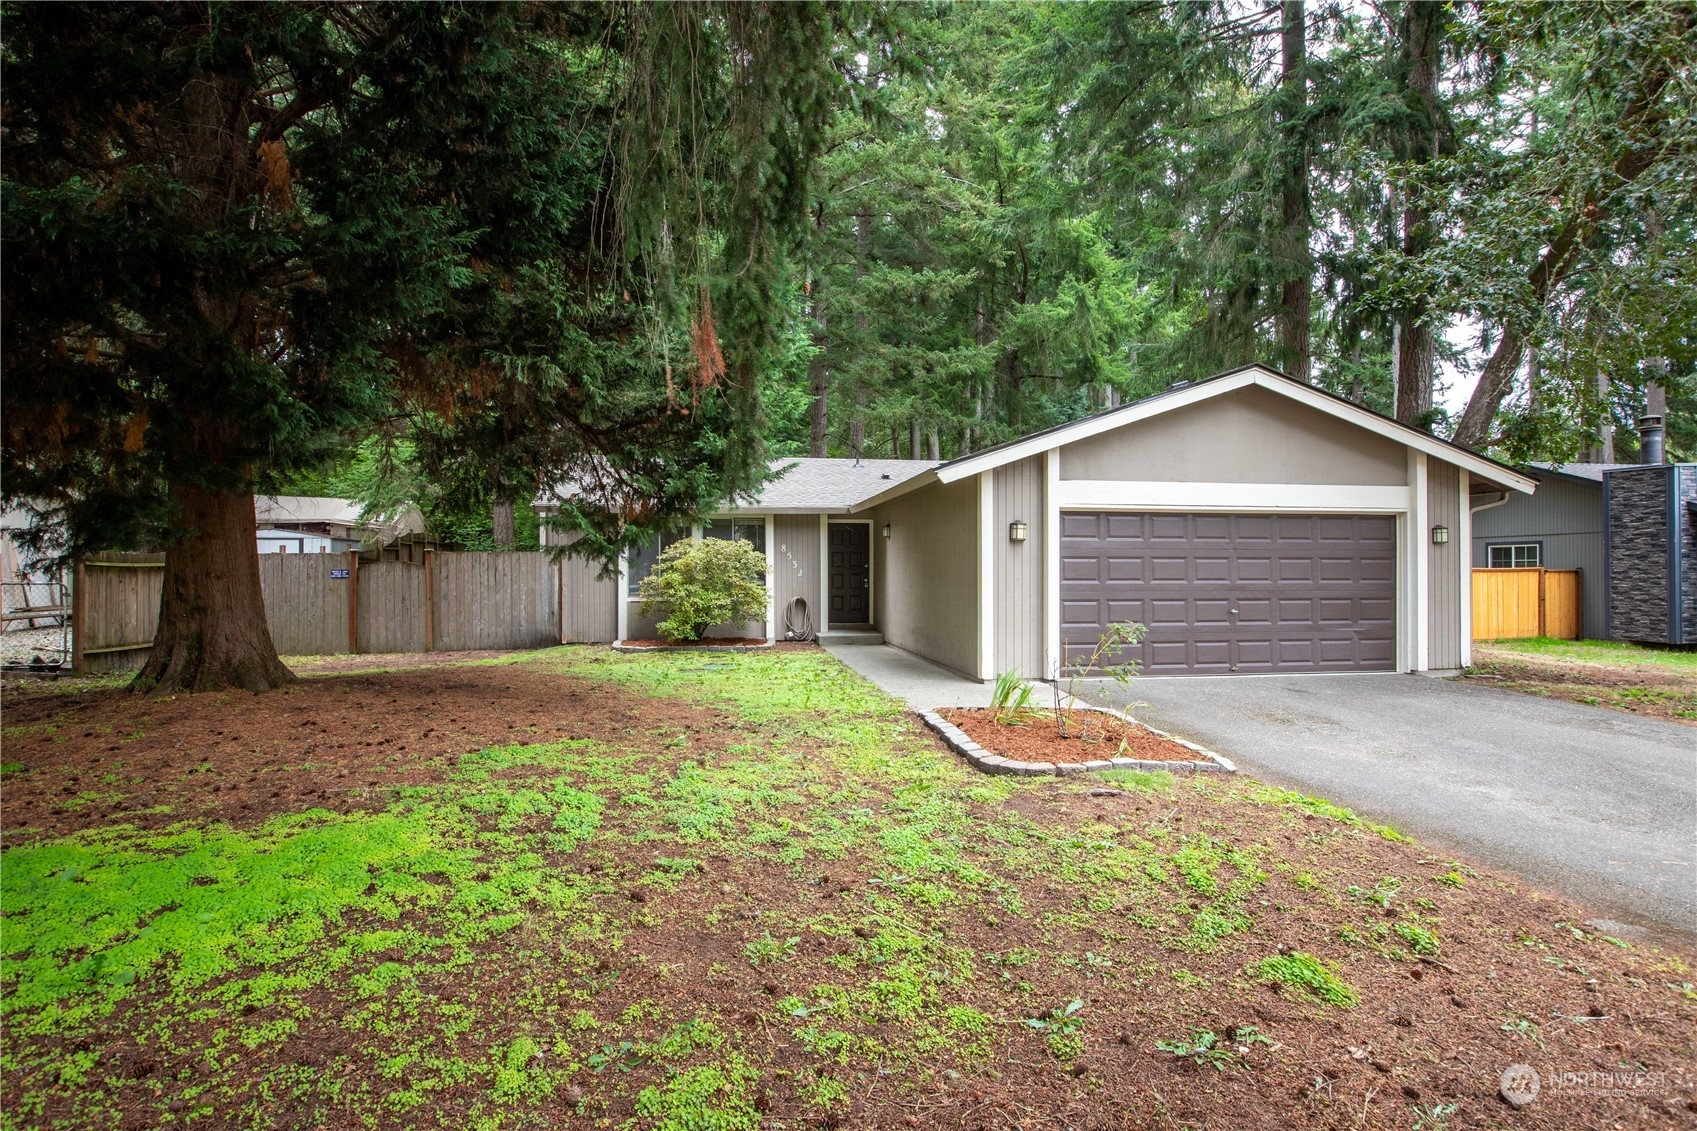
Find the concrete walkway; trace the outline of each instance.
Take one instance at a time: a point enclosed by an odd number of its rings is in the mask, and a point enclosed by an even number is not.
[[[886,692],[903,699],[915,710],[927,710],[942,707],[988,707],[994,686],[980,682],[889,645],[849,645],[827,644],[825,650]]]
[[[1480,864],[1504,868],[1627,922],[1697,940],[1697,728],[1472,684],[1419,676],[1387,674],[1330,676],[1145,678],[1124,688],[1094,680],[1094,688],[1145,722],[1222,752],[1255,777],[1334,800],[1410,833],[1438,850],[1446,846]]]

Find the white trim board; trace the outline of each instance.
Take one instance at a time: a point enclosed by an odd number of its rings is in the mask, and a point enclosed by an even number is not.
[[[1261,366],[1251,366],[1068,424],[974,455],[966,456],[915,476],[851,507],[857,513],[932,483],[952,483],[986,471],[1248,387],[1260,387],[1404,445],[1411,450],[1468,471],[1479,479],[1513,491],[1532,494],[1537,481],[1422,432],[1321,392],[1309,386]]]
[[[992,472],[979,474],[978,509],[979,546],[978,553],[978,616],[979,624],[977,669],[979,678],[987,681],[995,679],[995,610],[994,591],[995,533],[994,488]]]
[[[1409,509],[1413,502],[1410,488],[1402,486],[1344,486],[1320,484],[1269,484],[1132,481],[1059,480],[1054,484],[1059,508],[1071,510],[1282,512],[1398,513]]]
[[[1068,444],[1255,385],[1406,445],[1416,451],[1463,468],[1487,480],[1529,494],[1535,490],[1536,481],[1414,429],[1318,391],[1312,387],[1259,366],[1250,367],[1094,416],[973,456],[942,465],[932,473],[945,484],[1063,445]]]

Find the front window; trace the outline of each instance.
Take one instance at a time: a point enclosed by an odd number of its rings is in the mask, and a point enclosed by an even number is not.
[[[1489,568],[1533,568],[1541,566],[1541,545],[1536,543],[1508,544],[1490,545],[1489,550]]]
[[[627,597],[638,597],[640,584],[656,565],[663,551],[674,543],[691,538],[690,532],[683,532],[656,539],[636,550],[626,551]],[[766,526],[763,518],[717,520],[700,528],[702,538],[748,542],[754,550],[764,555],[766,550]],[[762,571],[759,580],[764,585],[767,576]]]
[[[652,570],[664,550],[679,541],[689,539],[689,533],[668,534],[655,539],[638,549],[627,551],[627,596],[638,597],[640,583]]]
[[[764,555],[766,550],[766,526],[763,518],[748,520],[721,519],[706,525],[702,531],[703,538],[748,542],[754,550]],[[760,583],[765,585],[766,577],[764,570],[759,576]]]

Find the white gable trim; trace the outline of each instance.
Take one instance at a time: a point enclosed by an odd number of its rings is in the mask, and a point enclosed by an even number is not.
[[[1251,367],[1070,424],[973,456],[944,465],[929,474],[923,474],[854,508],[859,510],[932,481],[951,483],[1022,459],[1252,386],[1260,387],[1400,443],[1419,453],[1462,468],[1482,479],[1530,495],[1535,489],[1537,481],[1443,442],[1423,432],[1395,422],[1255,365]]]

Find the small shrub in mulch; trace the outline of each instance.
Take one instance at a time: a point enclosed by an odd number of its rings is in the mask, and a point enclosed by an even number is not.
[[[987,709],[945,709],[938,713],[959,728],[983,748],[1002,757],[1018,761],[1075,764],[1113,758],[1130,758],[1154,761],[1193,762],[1202,757],[1195,751],[1136,724],[1101,711],[1073,710],[1066,734],[1062,734],[1053,712],[1040,710],[1010,712]]]

